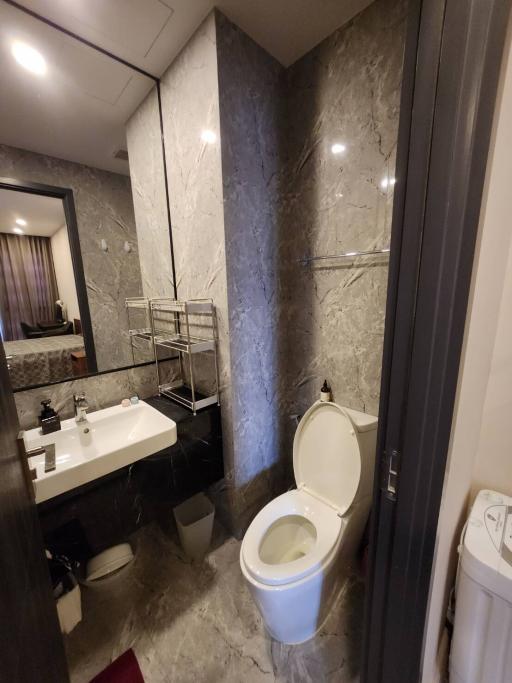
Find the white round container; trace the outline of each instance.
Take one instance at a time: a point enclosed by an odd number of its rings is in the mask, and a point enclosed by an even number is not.
[[[509,683],[512,679],[512,650],[510,646],[512,639],[512,498],[493,491],[483,490],[478,495],[473,505],[464,537],[459,575],[457,587],[454,631],[450,656],[450,680],[454,683]]]

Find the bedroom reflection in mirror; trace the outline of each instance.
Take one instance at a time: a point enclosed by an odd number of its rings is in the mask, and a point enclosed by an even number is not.
[[[87,374],[89,369],[84,345],[76,285],[63,201],[59,198],[1,188],[0,193],[0,336],[3,341],[13,388],[56,382],[71,377]]]

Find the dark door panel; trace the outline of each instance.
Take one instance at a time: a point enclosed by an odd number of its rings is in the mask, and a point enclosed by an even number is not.
[[[3,346],[0,342],[0,577],[0,680],[12,683],[63,683],[69,680],[63,644],[58,622],[35,504],[29,495],[21,461],[18,453],[16,439],[19,429],[18,418],[8,374]]]
[[[420,676],[421,654],[438,517],[450,435],[474,253],[496,96],[511,0],[413,0],[400,125],[397,175],[398,200],[394,209],[378,442],[379,480],[375,492],[362,682],[366,683],[416,683]],[[391,454],[393,467],[398,470],[398,482],[394,489],[387,486]]]

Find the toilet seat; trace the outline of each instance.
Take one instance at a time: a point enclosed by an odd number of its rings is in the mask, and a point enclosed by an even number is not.
[[[293,448],[293,466],[297,488],[305,488],[318,498],[331,506],[342,515],[347,512],[357,495],[361,479],[361,452],[358,433],[352,417],[348,411],[335,403],[318,401],[309,408],[302,418],[295,433]]]
[[[297,489],[283,494],[273,500],[263,508],[253,520],[243,539],[241,554],[248,573],[256,580],[268,585],[279,585],[292,583],[310,575],[320,568],[332,553],[341,534],[344,522],[333,508],[304,490]],[[277,523],[288,518],[303,518],[305,534],[313,529],[316,537],[311,539],[307,551],[297,559],[274,563],[265,562],[261,552],[264,542]]]

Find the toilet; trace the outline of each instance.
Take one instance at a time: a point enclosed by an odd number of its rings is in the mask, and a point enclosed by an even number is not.
[[[241,569],[268,631],[274,639],[287,644],[297,644],[310,639],[319,630],[341,591],[348,570],[352,564],[367,521],[371,506],[378,418],[334,404],[318,401],[306,412],[297,428],[293,445],[293,466],[297,488],[280,495],[265,506],[254,518],[243,539],[240,555]]]

